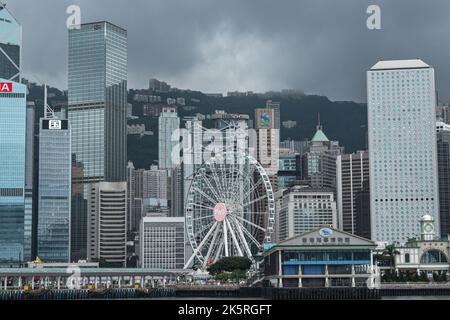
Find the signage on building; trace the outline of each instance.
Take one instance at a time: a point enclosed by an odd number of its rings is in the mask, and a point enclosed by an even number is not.
[[[47,120],[44,120],[42,125],[43,129],[50,130],[67,130],[68,128],[68,121],[66,120],[62,120],[51,119]]]
[[[326,238],[332,235],[333,231],[329,228],[323,228],[319,230],[319,234],[323,237]]]
[[[0,82],[0,92],[12,92],[12,83]]]
[[[260,116],[260,125],[264,127],[270,127],[271,123],[270,119],[270,115],[266,112],[262,112]]]
[[[49,120],[49,130],[61,130],[61,120]]]

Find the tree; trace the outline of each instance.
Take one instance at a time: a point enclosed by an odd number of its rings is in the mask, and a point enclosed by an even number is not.
[[[444,271],[443,270],[442,275],[441,281],[444,282],[448,282],[448,278],[447,273],[448,272]]]
[[[246,257],[224,257],[215,263],[209,266],[207,270],[212,274],[215,275],[219,274],[223,272],[229,272],[240,271],[245,272],[249,270],[252,264],[251,260]]]
[[[395,270],[396,265],[395,262],[395,256],[400,254],[400,252],[396,249],[395,244],[391,244],[386,246],[382,253],[382,256],[388,257],[391,261],[391,267]]]
[[[429,282],[428,276],[427,275],[425,271],[421,271],[420,273],[419,280],[422,282]]]

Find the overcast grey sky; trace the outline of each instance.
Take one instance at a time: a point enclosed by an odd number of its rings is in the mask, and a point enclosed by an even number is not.
[[[33,81],[45,81],[50,84],[65,89],[67,85],[67,50],[66,7],[74,3],[81,7],[82,22],[106,20],[128,29],[129,61],[129,88],[144,88],[148,86],[148,79],[154,77],[168,82],[176,87],[210,92],[278,90],[284,88],[301,89],[307,93],[325,95],[334,100],[348,100],[365,101],[365,72],[379,59],[421,58],[436,68],[437,86],[441,98],[450,99],[450,1],[444,0],[215,0],[8,0],[8,7],[23,25],[23,60],[24,76]],[[380,5],[382,10],[382,30],[368,30],[366,9],[371,4]]]

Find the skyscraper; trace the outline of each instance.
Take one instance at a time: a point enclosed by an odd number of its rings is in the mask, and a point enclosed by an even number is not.
[[[276,190],[277,186],[278,161],[279,157],[279,131],[276,127],[275,118],[275,111],[269,107],[265,109],[255,109],[255,120],[256,138],[257,159],[265,169],[272,183],[273,189]]]
[[[69,262],[70,260],[71,187],[71,148],[69,123],[67,119],[59,119],[50,112],[50,116],[46,113],[45,117],[40,119],[39,148],[39,175],[38,218],[37,245],[37,254],[43,261],[50,262]]]
[[[5,5],[0,2],[0,78],[21,83],[21,56],[22,34],[22,26],[6,8]]]
[[[342,148],[335,142],[330,141],[322,130],[322,126],[319,124],[316,132],[305,151],[302,157],[302,171],[303,179],[309,183],[314,188],[324,188],[336,191],[336,159],[338,155],[342,153]]]
[[[72,227],[72,259],[75,260],[86,257],[86,216],[87,183],[97,183],[102,181],[115,182],[126,181],[126,169],[127,163],[126,140],[127,84],[127,31],[108,22],[102,22],[82,24],[80,29],[70,29],[69,34],[69,60],[68,81],[69,119],[71,124],[73,161],[82,171],[82,176],[73,176],[73,189],[84,193],[75,195],[72,211],[74,217]]]
[[[450,130],[442,130],[437,133],[437,145],[438,167],[439,194],[440,214],[440,218],[441,236],[445,237],[450,234]]]
[[[126,263],[127,209],[127,187],[126,182],[102,182],[90,184],[89,186],[88,209],[89,207],[88,252],[88,258],[103,260],[107,263],[113,266],[124,267]]]
[[[180,126],[180,119],[177,115],[176,108],[172,107],[164,107],[159,117],[158,127],[159,133],[159,141],[158,145],[159,151],[159,169],[173,169],[175,165],[172,160],[172,156],[173,146],[179,141],[172,136]]]
[[[25,210],[26,152],[27,105],[26,102],[26,86],[18,83],[0,79],[0,262],[22,262],[31,258],[31,224],[32,214],[31,210]]]
[[[434,69],[420,60],[398,60],[394,61],[380,61],[367,72],[369,152],[370,173],[371,225],[372,241],[403,242],[417,235],[417,226],[421,217],[426,214],[432,215],[437,222],[439,206],[438,191],[435,114],[436,101]],[[436,232],[440,233],[438,224]]]
[[[267,100],[269,101],[266,101],[266,109],[270,109],[274,110],[274,128],[280,130],[281,128],[281,105],[279,102],[275,102],[271,100]]]
[[[364,183],[369,181],[369,161],[368,152],[364,151],[361,151],[353,154],[345,154],[337,156],[336,165],[337,197],[339,218],[339,228],[344,231],[361,236],[364,236],[356,232],[362,229],[357,226],[358,207],[356,201],[358,194],[363,191]]]

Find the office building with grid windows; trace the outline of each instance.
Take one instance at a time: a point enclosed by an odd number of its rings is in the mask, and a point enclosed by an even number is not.
[[[396,60],[394,61],[381,61],[374,65],[367,74],[368,122],[370,175],[371,227],[372,240],[403,243],[415,236],[417,226],[421,217],[426,214],[432,215],[438,222],[439,206],[438,192],[436,130],[435,124],[436,114],[435,70],[421,60]],[[435,226],[439,234],[439,225]]]
[[[158,156],[159,154],[159,165],[160,169],[174,169],[175,165],[172,158],[172,153],[175,144],[179,142],[179,139],[176,135],[177,131],[180,127],[180,119],[177,115],[177,110],[173,107],[164,107],[158,119],[159,141],[158,145],[159,149]]]
[[[72,198],[72,260],[76,260],[86,258],[87,228],[87,212],[88,184],[104,181],[111,182],[117,182],[126,181],[127,152],[126,147],[127,82],[127,31],[108,22],[102,22],[82,24],[80,29],[69,29],[69,52],[68,85],[69,120],[71,124],[73,161],[83,174],[73,176],[73,190],[78,191]]]
[[[167,269],[171,270],[176,269],[183,269],[185,261],[185,238],[184,217],[144,217],[141,222],[140,233],[140,250],[141,268]]]
[[[39,145],[39,177],[38,202],[37,256],[44,261],[49,262],[70,262],[70,238],[71,206],[71,147],[69,123],[67,119],[60,119],[54,117],[50,118],[42,118],[40,122]]]
[[[27,119],[26,86],[18,83],[0,79],[0,263],[20,263],[31,258],[31,226],[32,214],[31,210],[25,210],[26,154],[26,137]]]
[[[337,201],[338,207],[339,226],[341,230],[364,237],[371,238],[369,233],[360,234],[359,231],[368,229],[365,227],[369,226],[367,219],[360,219],[366,212],[357,212],[364,207],[358,205],[365,186],[369,181],[369,160],[367,151],[361,151],[351,154],[343,154],[338,156],[336,162]]]
[[[282,196],[279,217],[279,238],[281,241],[310,231],[318,227],[326,225],[327,226],[337,227],[337,209],[333,191],[322,189],[315,189],[305,185],[294,185],[284,190]]]
[[[439,195],[440,213],[440,221],[441,237],[447,237],[450,233],[450,129],[445,129],[437,132],[437,144],[438,166]]]

